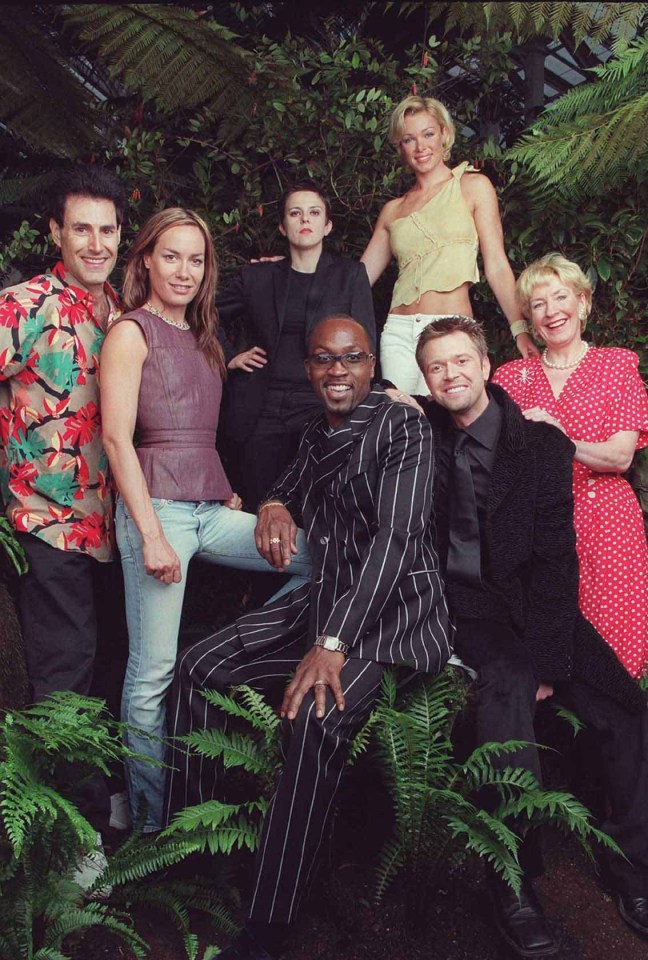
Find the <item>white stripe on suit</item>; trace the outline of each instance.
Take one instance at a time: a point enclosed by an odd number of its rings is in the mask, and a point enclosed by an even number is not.
[[[407,664],[420,671],[437,673],[451,654],[451,631],[433,538],[432,507],[432,435],[428,422],[411,407],[390,402],[383,390],[373,390],[338,429],[329,432],[322,417],[307,427],[296,459],[267,497],[283,501],[305,530],[313,565],[312,581],[188,649],[179,660],[174,691],[175,704],[170,712],[176,736],[223,723],[220,711],[207,705],[199,692],[205,688],[223,688],[243,682],[279,698],[285,681],[320,632],[339,637],[352,648],[340,676],[346,699],[345,711],[339,713],[328,690],[326,717],[315,719],[311,695],[306,697],[296,721],[284,723],[285,763],[264,825],[251,916],[258,921],[291,922],[313,867],[351,741],[376,701],[384,664]],[[171,774],[167,813],[213,795],[217,771],[197,757],[185,757],[177,752],[170,759],[180,771]]]

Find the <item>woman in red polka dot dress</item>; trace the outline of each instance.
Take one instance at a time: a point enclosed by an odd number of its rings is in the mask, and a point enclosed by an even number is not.
[[[552,252],[523,270],[517,285],[524,313],[530,318],[535,335],[546,344],[541,358],[520,359],[503,365],[493,377],[521,407],[527,419],[547,422],[561,429],[576,445],[573,485],[575,506],[574,515],[580,570],[580,609],[614,650],[633,677],[642,676],[648,662],[648,549],[641,510],[633,490],[621,474],[628,469],[636,449],[648,446],[648,396],[638,371],[638,356],[628,349],[591,347],[581,338],[591,306],[593,288],[579,266]]]

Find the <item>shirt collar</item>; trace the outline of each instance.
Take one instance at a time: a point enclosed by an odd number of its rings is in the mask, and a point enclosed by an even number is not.
[[[66,287],[74,293],[77,302],[86,302],[91,306],[94,302],[94,297],[89,291],[70,282],[69,278],[70,276],[69,272],[62,261],[59,261],[52,270],[52,274]],[[106,281],[103,288],[111,309],[111,313],[120,309],[120,300],[114,288]]]
[[[489,398],[489,403],[484,411],[479,417],[463,430],[469,437],[487,449],[492,450],[496,446],[499,436],[502,424],[502,411],[498,403]]]

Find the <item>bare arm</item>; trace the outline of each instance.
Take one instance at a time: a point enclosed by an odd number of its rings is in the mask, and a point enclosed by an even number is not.
[[[371,287],[373,286],[391,262],[392,256],[388,226],[393,216],[393,205],[396,201],[389,201],[383,208],[379,216],[370,241],[360,259],[365,266]]]
[[[109,332],[103,346],[101,356],[101,401],[103,442],[118,489],[142,537],[144,562],[147,573],[165,583],[181,582],[181,571],[179,558],[166,540],[158,517],[152,504],[147,485],[132,442],[136,420],[142,368],[147,355],[147,347],[141,330],[135,322],[122,321]]]
[[[478,235],[486,279],[510,325],[524,320],[515,289],[515,279],[506,254],[504,244],[503,231],[496,192],[487,177],[479,175],[469,175],[462,178],[462,189],[471,208]],[[539,356],[539,351],[527,332],[516,335],[516,344],[522,356]]]
[[[576,449],[574,459],[597,472],[604,473],[622,473],[629,469],[636,449],[639,431],[618,431],[610,436],[607,440],[598,442],[581,441],[570,438]],[[556,427],[568,435],[562,424],[541,407],[534,407],[522,412],[526,419],[538,422],[546,422]]]

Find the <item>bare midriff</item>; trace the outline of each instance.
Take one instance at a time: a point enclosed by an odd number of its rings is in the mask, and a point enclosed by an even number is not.
[[[390,307],[390,313],[404,315],[426,314],[430,315],[453,314],[461,314],[472,317],[473,313],[469,295],[470,283],[466,282],[453,290],[442,292],[430,290],[422,293],[420,298],[411,304],[402,304]]]

